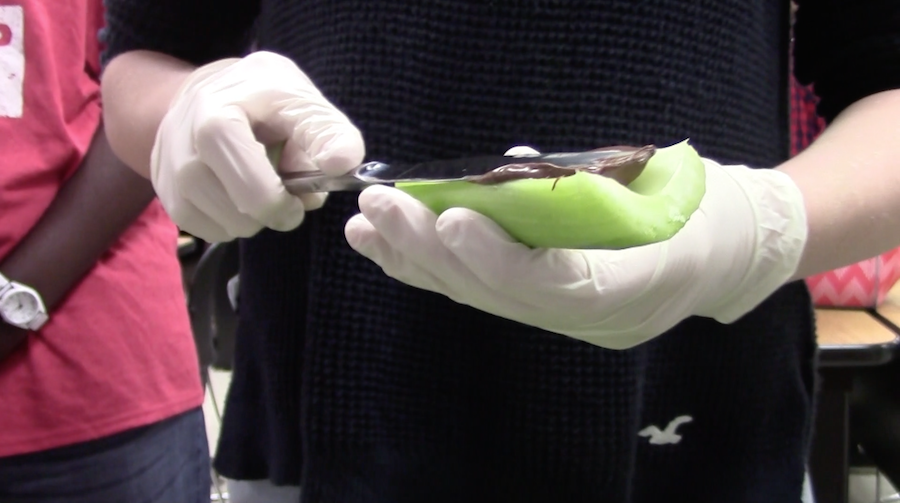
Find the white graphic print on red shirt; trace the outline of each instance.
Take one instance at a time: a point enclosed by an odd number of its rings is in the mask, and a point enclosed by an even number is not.
[[[24,15],[22,6],[0,6],[0,117],[21,118],[23,108],[23,82],[25,65],[24,48]]]

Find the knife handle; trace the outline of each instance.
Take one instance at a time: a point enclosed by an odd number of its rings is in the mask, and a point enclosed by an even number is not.
[[[322,192],[351,191],[359,191],[370,185],[377,183],[363,180],[351,174],[336,176],[329,176],[319,171],[305,171],[303,172],[279,173],[283,183],[288,192],[294,195]]]
[[[276,144],[266,146],[266,153],[272,166],[280,177],[287,191],[293,195],[298,195],[320,192],[328,192],[338,190],[351,190],[364,188],[364,184],[358,179],[350,174],[338,177],[330,177],[319,171],[293,172],[282,172],[278,170],[285,142]]]

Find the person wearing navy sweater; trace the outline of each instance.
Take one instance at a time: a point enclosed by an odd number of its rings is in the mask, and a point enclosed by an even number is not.
[[[889,1],[802,0],[794,25],[796,77],[815,87],[828,129],[809,149],[790,158],[789,86],[791,10],[788,0],[458,0],[156,0],[107,0],[104,108],[111,143],[122,160],[151,180],[167,211],[184,230],[210,241],[241,240],[240,323],[234,372],[215,463],[225,477],[247,482],[262,502],[265,488],[283,492],[278,500],[315,503],[568,502],[641,503],[658,501],[795,503],[801,499],[814,410],[816,349],[811,301],[802,278],[900,246],[900,118],[900,3]],[[544,152],[586,150],[609,145],[672,145],[687,138],[705,160],[706,192],[699,209],[673,239],[623,250],[532,249],[517,243],[484,216],[455,207],[437,216],[403,192],[388,186],[297,197],[288,194],[266,156],[265,145],[286,142],[279,168],[342,174],[363,161],[408,162],[502,153],[518,145]]]

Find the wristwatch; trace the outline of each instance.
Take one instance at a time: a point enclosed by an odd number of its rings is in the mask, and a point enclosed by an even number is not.
[[[49,317],[42,299],[38,292],[32,288],[8,279],[0,273],[0,317],[7,323],[18,328],[30,330],[38,330],[45,324]]]

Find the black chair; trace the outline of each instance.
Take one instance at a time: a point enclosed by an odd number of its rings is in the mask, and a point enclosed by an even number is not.
[[[240,265],[238,244],[234,242],[212,244],[206,249],[198,262],[188,289],[188,306],[192,328],[194,335],[202,368],[212,367],[221,370],[232,370],[235,337],[238,321],[237,315],[229,299],[227,290],[229,280],[238,274]]]
[[[202,253],[196,264],[186,264],[185,271],[190,277],[186,282],[188,309],[199,360],[203,385],[210,397],[217,421],[221,424],[221,409],[209,378],[209,367],[228,371],[232,369],[236,331],[238,320],[237,315],[228,295],[228,283],[239,271],[239,249],[236,242],[212,244],[205,249],[196,250],[192,253]],[[217,472],[210,467],[213,484],[210,496],[210,502],[225,503],[230,500],[227,490],[223,490],[223,481]]]
[[[859,445],[865,456],[887,479],[896,488],[900,487],[900,359],[884,365],[865,369],[856,376],[850,399],[850,413],[851,435],[854,444]],[[898,501],[897,496],[883,501]]]

